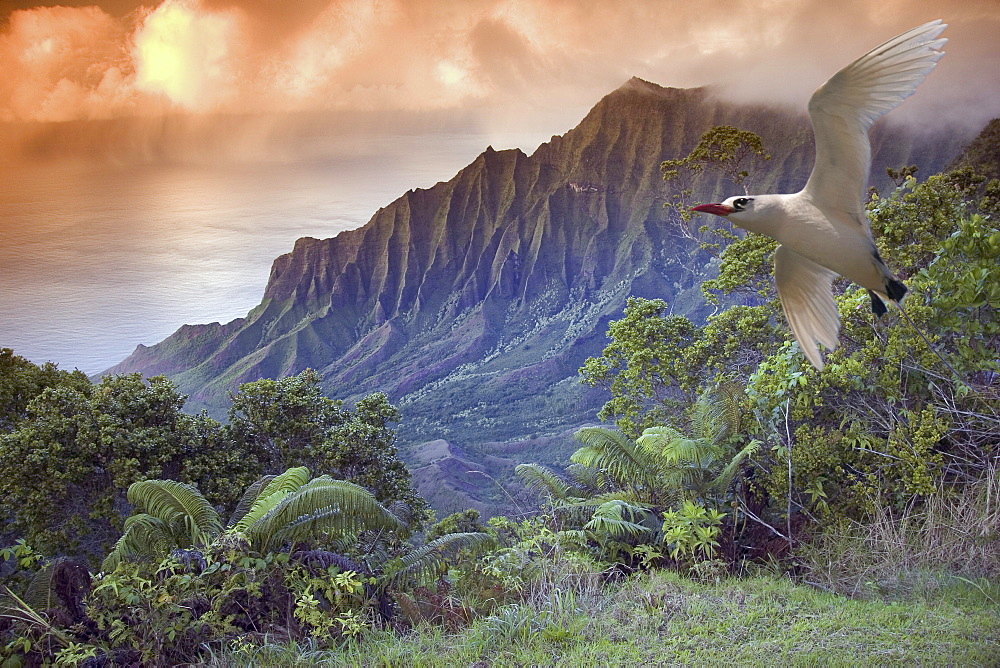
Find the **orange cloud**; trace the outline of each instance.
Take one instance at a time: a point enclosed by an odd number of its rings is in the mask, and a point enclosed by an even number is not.
[[[995,37],[1000,28],[994,0],[839,0],[703,0],[697,3],[642,0],[626,3],[567,0],[311,0],[249,3],[241,0],[150,0],[152,5],[117,18],[95,7],[16,10],[0,33],[0,119],[39,121],[153,115],[165,112],[257,112],[324,109],[367,110],[472,109],[487,115],[506,115],[523,125],[529,118],[552,117],[552,131],[565,129],[599,98],[634,74],[668,86],[712,85],[722,95],[738,100],[803,105],[812,91],[837,69],[879,42],[921,22],[939,17],[950,23],[948,55],[917,96],[896,114],[974,118],[977,123],[1000,113],[1000,52]]]
[[[77,118],[101,118],[128,111],[131,100],[126,91],[131,73],[131,62],[121,48],[127,37],[127,32],[120,23],[96,7],[76,8],[52,7],[15,12],[11,15],[7,29],[0,36],[0,61],[4,64],[0,84],[0,119],[15,120],[61,121]]]

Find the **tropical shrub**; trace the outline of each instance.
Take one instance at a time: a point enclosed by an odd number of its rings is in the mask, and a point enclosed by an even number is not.
[[[389,552],[408,531],[406,524],[359,485],[322,476],[311,478],[308,469],[298,466],[275,476],[265,476],[249,487],[226,525],[196,487],[169,480],[145,480],[130,485],[128,499],[137,511],[125,522],[125,531],[104,562],[102,572],[91,578],[85,566],[74,566],[85,582],[78,587],[79,596],[62,604],[65,611],[53,616],[56,606],[37,595],[53,591],[55,577],[35,578],[23,599],[9,591],[6,616],[12,623],[1,629],[9,658],[32,662],[51,660],[59,651],[63,661],[69,658],[161,665],[195,662],[207,646],[219,646],[236,638],[281,633],[291,640],[311,639],[325,647],[365,633],[395,617],[395,608],[420,605],[420,590],[446,576],[450,564],[466,559],[473,563],[478,551],[493,544],[493,537],[484,533],[448,533],[419,548]],[[35,555],[23,544],[11,547],[9,556],[32,562]]]
[[[129,508],[127,490],[133,482],[149,479],[169,479],[197,487],[209,503],[220,508],[234,508],[243,489],[265,473],[265,463],[273,460],[284,465],[270,474],[306,463],[321,473],[366,487],[384,504],[405,503],[412,528],[418,530],[426,514],[426,503],[416,494],[394,444],[397,413],[382,394],[365,397],[351,410],[320,394],[317,375],[310,371],[286,379],[245,384],[234,398],[231,424],[224,427],[204,414],[187,415],[182,410],[186,398],[163,376],[143,380],[138,374],[108,376],[95,385],[77,372],[67,374],[50,365],[40,367],[0,350],[0,401],[8,402],[10,430],[0,434],[0,491],[8,501],[3,509],[6,530],[46,555],[103,555],[121,530]]]
[[[529,487],[543,492],[558,529],[576,535],[595,547],[596,558],[651,564],[656,558],[668,555],[676,562],[690,564],[701,558],[714,558],[723,517],[734,527],[745,505],[733,491],[733,482],[747,459],[758,450],[759,441],[745,442],[745,397],[738,386],[729,382],[701,395],[692,410],[688,425],[695,435],[687,435],[672,427],[649,427],[636,442],[620,432],[599,427],[582,428],[575,435],[584,445],[572,455],[567,479],[540,465],[520,465],[515,471]]]

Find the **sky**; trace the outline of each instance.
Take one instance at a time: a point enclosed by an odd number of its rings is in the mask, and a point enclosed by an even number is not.
[[[112,127],[169,118],[183,126],[226,116],[288,118],[288,112],[338,114],[343,118],[376,112],[398,118],[459,116],[495,134],[495,148],[533,144],[570,129],[600,98],[633,76],[674,87],[710,86],[717,95],[735,100],[805,106],[811,91],[848,62],[901,31],[939,17],[949,23],[947,55],[917,95],[891,116],[898,121],[923,124],[958,124],[977,129],[1000,112],[1000,0],[754,0],[357,0],[67,0],[61,3],[0,0],[0,120],[8,127],[0,152],[22,151],[24,127],[53,127],[64,122],[97,121],[110,138]]]

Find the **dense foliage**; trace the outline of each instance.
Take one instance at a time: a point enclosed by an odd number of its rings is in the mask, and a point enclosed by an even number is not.
[[[413,517],[423,517],[426,505],[411,487],[409,474],[395,452],[393,422],[398,420],[398,412],[380,393],[365,398],[352,410],[320,394],[318,376],[310,371],[279,380],[263,380],[243,385],[235,395],[229,423],[224,426],[203,414],[191,416],[183,412],[184,397],[162,376],[144,380],[137,374],[107,376],[94,385],[79,373],[58,372],[50,365],[41,368],[8,352],[4,354],[4,386],[12,399],[4,416],[12,428],[0,434],[0,493],[5,497],[6,532],[22,537],[43,554],[101,556],[119,534],[130,505],[125,495],[132,482],[160,477],[198,486],[212,505],[232,510],[244,488],[260,476],[303,465],[334,478],[349,481],[369,489],[382,504],[404,503]]]

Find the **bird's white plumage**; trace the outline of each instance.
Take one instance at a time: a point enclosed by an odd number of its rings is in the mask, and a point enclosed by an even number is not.
[[[814,93],[809,103],[809,112],[814,131],[816,147],[815,166],[803,191],[821,208],[835,208],[856,215],[859,222],[863,220],[864,196],[870,169],[871,153],[868,132],[874,122],[897,106],[914,92],[944,54],[940,49],[948,40],[937,38],[946,27],[939,19],[910,30],[880,45],[838,72]]]
[[[837,274],[782,245],[777,248],[774,256],[776,285],[786,318],[807,359],[818,369],[823,369],[823,361],[816,344],[821,343],[830,350],[836,348],[839,329],[839,316],[832,292],[832,284]]]
[[[763,195],[731,198],[720,204],[703,205],[693,209],[722,216],[745,229],[767,235],[781,242],[775,254],[776,284],[786,317],[807,359],[818,369],[824,368],[819,343],[831,350],[837,347],[840,323],[832,292],[832,280],[839,274],[887,300],[902,299],[907,289],[883,263],[873,242],[864,207],[871,157],[869,130],[877,120],[911,95],[944,55],[940,49],[948,40],[938,38],[947,25],[935,20],[908,31],[880,45],[838,72],[814,93],[808,105],[816,142],[816,163],[803,191],[789,195]]]

